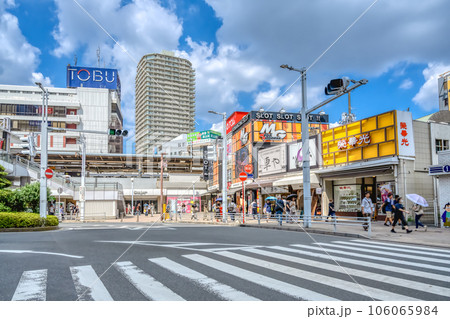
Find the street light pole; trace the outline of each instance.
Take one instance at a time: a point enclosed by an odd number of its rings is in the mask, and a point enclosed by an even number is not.
[[[81,141],[82,153],[81,181],[80,192],[80,221],[84,223],[85,217],[85,203],[86,197],[85,199],[86,193],[85,181],[86,171],[86,139],[84,135],[81,135],[80,140]]]
[[[134,178],[131,178],[132,190],[132,201],[131,205],[132,209],[131,213],[133,217],[134,215]]]
[[[368,81],[364,79],[357,82],[352,80],[355,85],[351,87],[342,90],[334,96],[308,109],[307,108],[307,99],[306,76],[306,68],[298,69],[292,67],[285,64],[279,67],[283,68],[301,73],[302,89],[301,127],[302,133],[302,159],[303,177],[304,219],[305,217],[304,226],[308,228],[311,226],[311,221],[312,217],[311,210],[311,195],[310,172],[309,138],[309,122],[308,115],[312,112],[332,101],[347,93],[350,94],[351,91],[359,87],[359,86],[367,84]]]
[[[226,112],[222,113],[217,112],[213,111],[208,111],[208,112],[213,114],[222,115],[223,120],[222,139],[223,143],[222,144],[222,198],[223,221],[224,222],[228,221],[227,220],[227,149],[226,126]]]
[[[48,133],[47,129],[48,123],[48,98],[49,94],[47,88],[46,90],[40,82],[34,82],[43,92],[42,102],[42,106],[41,137],[41,150],[40,173],[40,217],[45,218],[47,215],[47,180],[45,176],[45,170],[47,169],[48,155],[48,148],[47,144],[48,138]]]

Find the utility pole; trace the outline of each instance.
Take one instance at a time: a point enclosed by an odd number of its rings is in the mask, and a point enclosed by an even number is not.
[[[81,176],[80,197],[80,221],[84,223],[85,217],[85,201],[86,189],[85,185],[86,165],[86,139],[84,135],[81,135],[80,139],[81,143],[82,151],[82,159]]]
[[[163,171],[164,167],[163,162],[164,158],[162,157],[167,154],[165,153],[161,153],[161,161],[160,166],[161,164],[160,182],[160,204],[161,220],[164,220],[165,215],[164,217],[165,212],[163,210],[163,200],[164,196],[163,191]]]
[[[44,88],[40,82],[34,82],[43,92],[42,101],[42,110],[41,133],[41,146],[40,181],[40,217],[44,219],[47,215],[47,180],[45,176],[45,170],[47,169],[48,157],[48,129],[47,131],[48,123],[48,101],[49,95],[48,90]]]

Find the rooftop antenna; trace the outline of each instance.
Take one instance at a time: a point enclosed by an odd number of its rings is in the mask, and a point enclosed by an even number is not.
[[[77,66],[77,56],[75,53],[74,58],[74,66]]]
[[[96,52],[97,53],[98,67],[100,67],[100,48],[99,46]]]

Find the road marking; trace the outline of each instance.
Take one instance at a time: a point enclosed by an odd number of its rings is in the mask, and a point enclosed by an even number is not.
[[[394,293],[384,290],[356,283],[352,281],[348,281],[303,270],[268,261],[230,252],[219,252],[216,254],[254,265],[299,278],[329,286],[354,293],[370,297],[371,298],[386,301],[404,301],[417,301],[418,299],[403,295]]]
[[[446,272],[450,272],[450,269],[443,267],[426,264],[422,263],[418,263],[402,260],[397,260],[392,258],[388,258],[363,254],[354,253],[335,249],[329,249],[322,247],[313,247],[309,245],[294,244],[290,246],[321,251],[324,251],[338,254],[352,256],[362,258],[370,259],[392,263],[402,265],[403,267],[406,265],[412,266],[420,268],[424,268],[442,271]]]
[[[441,263],[448,264],[448,261],[443,261],[442,259],[434,258],[419,256],[415,255],[403,254],[399,252],[391,252],[381,251],[377,249],[368,249],[357,247],[338,245],[340,244],[320,243],[321,244],[313,243],[316,245],[322,246],[326,246],[338,248],[350,250],[355,250],[359,252],[363,252],[372,253],[389,256],[407,258],[407,259],[422,260],[428,262]],[[446,271],[450,271],[449,267],[448,270]]]
[[[351,268],[347,270],[350,275],[360,277],[371,280],[410,289],[418,290],[424,292],[450,297],[450,289],[442,287],[436,286],[402,278],[400,282],[391,275],[385,275],[361,270],[351,267],[335,265],[303,258],[296,257],[289,255],[254,249],[247,249],[246,251],[257,254],[300,264],[316,267],[319,269],[325,269],[345,274],[348,274],[341,268]]]
[[[86,301],[90,300],[105,301],[112,301],[113,299],[99,278],[94,270],[91,266],[79,266],[77,267],[70,267],[71,272],[75,287],[79,300]]]
[[[0,250],[0,253],[8,253],[23,254],[27,253],[34,254],[42,254],[59,256],[72,258],[76,258],[80,259],[85,257],[81,256],[72,255],[57,253],[41,251],[22,250],[21,250]]]
[[[126,278],[145,296],[149,299],[157,301],[183,301],[184,299],[159,282],[136,266],[132,263],[128,261],[118,262],[114,264],[117,270]]]
[[[402,250],[407,249],[411,249],[416,252],[416,251],[420,251],[425,250],[426,252],[430,252],[432,251],[440,253],[440,255],[444,256],[444,257],[448,258],[450,251],[449,249],[439,249],[420,246],[405,245],[404,243],[396,243],[396,244],[381,242],[375,242],[371,241],[370,243],[373,247],[373,245],[382,246],[392,246],[397,248],[398,249],[400,244]],[[351,242],[358,242],[367,243],[367,241],[365,240],[351,240]]]
[[[42,270],[24,271],[20,279],[19,283],[12,298],[12,301],[45,301],[46,299],[47,268]]]
[[[221,283],[200,273],[164,257],[160,258],[153,258],[148,260],[166,269],[175,274],[189,279],[208,291],[213,293],[225,300],[234,301],[256,301],[260,300],[256,298],[239,291],[227,285]]]
[[[333,243],[340,244],[362,247],[369,247],[375,249],[380,249],[405,253],[409,252],[411,254],[417,254],[435,256],[446,259],[450,259],[450,255],[448,253],[446,254],[442,254],[432,252],[422,251],[418,249],[406,249],[403,245],[399,245],[396,247],[375,247],[370,243],[358,243],[346,241],[333,241]],[[445,262],[450,262],[450,260],[449,260]]]
[[[339,300],[326,295],[325,295],[309,290],[287,283],[234,266],[197,254],[191,254],[189,255],[183,255],[183,256],[196,262],[200,263],[231,275],[256,284],[282,293],[297,298],[305,300],[320,300],[326,301],[330,300],[334,301]]]
[[[401,275],[405,274],[403,266],[400,272],[391,265],[379,263],[374,263],[366,261],[359,259],[352,259],[343,257],[335,256],[336,255],[330,256],[323,252],[319,253],[311,252],[303,250],[296,249],[278,246],[270,246],[267,248],[300,254],[308,256],[321,258],[329,260],[334,260],[339,262],[343,262],[360,266],[368,267],[376,269],[385,268],[389,269],[393,276],[396,273]],[[450,282],[450,276],[445,275],[435,274],[428,272],[420,271],[412,269],[408,269],[407,272],[408,275],[432,279],[437,281]]]

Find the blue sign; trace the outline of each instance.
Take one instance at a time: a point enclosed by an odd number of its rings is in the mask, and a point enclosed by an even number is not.
[[[67,66],[67,87],[70,88],[82,87],[99,88],[104,88],[114,90],[118,90],[120,96],[121,85],[120,84],[120,80],[117,69],[95,68],[87,67],[71,66]]]
[[[450,172],[450,165],[447,165],[443,166],[433,166],[429,167],[429,175],[434,175],[449,174]]]

